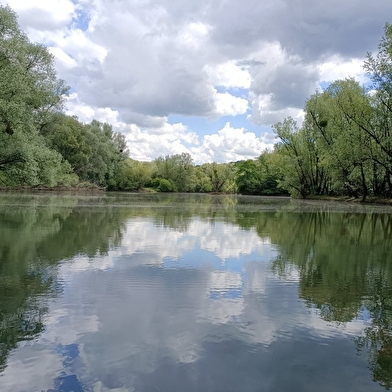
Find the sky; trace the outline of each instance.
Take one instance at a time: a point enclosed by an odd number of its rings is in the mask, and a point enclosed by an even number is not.
[[[19,23],[32,41],[46,45],[54,56],[59,78],[64,79],[71,88],[66,110],[68,114],[75,115],[84,123],[95,119],[111,123],[114,130],[125,134],[131,158],[147,162],[161,156],[188,152],[197,164],[208,162],[226,162],[257,157],[264,149],[272,149],[275,141],[271,126],[289,116],[302,123],[304,102],[312,94],[338,79],[353,77],[365,85],[367,78],[362,66],[367,52],[375,52],[383,33],[383,28],[392,12],[392,1],[334,0],[197,0],[0,0],[1,5],[7,4],[19,15]]]

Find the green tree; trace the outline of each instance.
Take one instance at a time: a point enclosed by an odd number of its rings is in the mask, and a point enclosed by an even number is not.
[[[213,190],[213,189],[210,176],[207,173],[207,168],[208,164],[202,164],[204,165],[196,166],[194,170],[195,182],[194,192],[206,193],[214,191]]]
[[[0,6],[0,143],[2,147],[0,151],[0,180],[7,185],[15,185],[22,183],[33,185],[45,184],[52,185],[62,182],[73,181],[69,165],[64,164],[61,155],[49,149],[45,140],[39,134],[39,128],[49,114],[62,109],[63,96],[67,89],[62,81],[57,80],[53,62],[53,57],[43,45],[31,43],[18,24],[16,14],[7,6]]]
[[[90,124],[85,125],[85,132],[84,134],[86,143],[90,148],[90,153],[86,162],[83,166],[74,168],[81,180],[88,181],[103,187],[110,187],[115,185],[115,173],[120,163],[127,158],[128,154],[124,135],[113,132],[111,124],[102,123],[94,119]]]
[[[80,172],[88,163],[93,153],[92,146],[88,143],[87,132],[87,127],[83,124],[75,117],[67,116],[61,113],[55,113],[51,118],[41,129],[41,133],[45,138],[49,146],[56,151],[61,154],[64,159],[68,161],[75,173]]]
[[[310,97],[305,106],[305,121],[303,126],[314,136],[317,145],[321,172],[328,173],[329,185],[327,192],[338,194],[345,194],[358,197],[360,193],[365,200],[370,184],[368,176],[370,153],[370,141],[368,136],[364,134],[357,122],[352,120],[352,116],[359,116],[354,113],[360,113],[363,119],[372,115],[368,97],[365,92],[355,80],[351,79],[334,81],[322,94],[317,93]]]
[[[243,161],[236,162],[236,177],[235,179],[237,187],[239,193],[253,195],[261,194],[261,182],[260,171],[256,160],[247,160]]]
[[[315,138],[311,131],[305,127],[299,129],[295,121],[289,117],[283,121],[274,125],[273,129],[281,141],[275,147],[276,151],[281,157],[281,162],[283,167],[284,177],[281,181],[281,187],[288,190],[293,194],[297,194],[304,198],[311,194],[323,194],[328,184],[328,179],[322,169],[320,162],[319,149]]]
[[[129,158],[124,160],[119,163],[115,172],[113,180],[113,184],[110,188],[110,190],[137,191],[142,190],[147,183],[151,182],[153,169],[153,164],[150,162],[140,162]]]
[[[235,168],[233,164],[229,163],[223,163],[219,164],[214,162],[212,163],[208,163],[203,165],[206,173],[210,180],[213,193],[214,192],[230,192],[230,190],[233,190],[233,182],[235,174]]]
[[[192,157],[187,153],[182,153],[164,157],[159,157],[154,161],[157,169],[156,176],[159,180],[164,179],[169,181],[174,189],[180,192],[188,192],[193,191],[195,187],[194,166]]]
[[[368,52],[364,67],[369,74],[373,83],[372,102],[374,113],[370,120],[358,122],[363,132],[371,138],[374,146],[374,151],[372,151],[372,157],[374,164],[381,167],[382,177],[377,179],[381,181],[375,192],[382,193],[384,197],[392,197],[392,183],[391,179],[392,173],[392,25],[387,23],[384,28],[384,34],[378,47],[378,52],[375,56]]]

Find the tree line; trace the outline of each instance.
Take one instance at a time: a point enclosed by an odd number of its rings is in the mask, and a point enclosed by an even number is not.
[[[17,15],[7,6],[0,6],[0,187],[16,187],[21,185],[55,187],[96,186],[110,190],[139,191],[147,188],[163,192],[218,192],[266,195],[288,194],[305,198],[309,196],[336,196],[343,195],[365,199],[369,196],[392,198],[392,142],[391,138],[392,116],[392,26],[387,23],[376,55],[368,54],[364,65],[372,84],[364,87],[352,78],[333,82],[324,91],[313,94],[305,104],[305,120],[300,128],[291,117],[272,126],[278,140],[273,151],[263,151],[260,156],[254,159],[222,164],[210,163],[195,165],[190,154],[184,153],[160,157],[151,162],[140,162],[130,158],[124,135],[113,131],[112,125],[94,120],[86,125],[76,118],[64,114],[65,97],[70,89],[65,82],[57,78],[53,57],[45,46],[30,42],[18,24]]]

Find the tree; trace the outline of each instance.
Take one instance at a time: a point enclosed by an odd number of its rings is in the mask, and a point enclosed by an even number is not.
[[[157,168],[156,178],[160,179],[164,179],[171,182],[173,190],[177,190],[180,192],[186,192],[193,191],[195,187],[194,166],[192,157],[187,153],[183,153],[170,156],[160,157],[154,161]]]
[[[70,166],[64,163],[61,156],[48,148],[45,141],[38,133],[39,128],[48,114],[60,110],[63,100],[63,95],[67,89],[62,81],[57,80],[53,62],[53,57],[43,45],[31,43],[19,27],[15,13],[8,7],[0,6],[0,143],[2,147],[0,151],[0,180],[7,185],[14,185],[21,182],[33,185],[43,184],[54,185],[60,182],[67,181],[67,177],[70,173]]]
[[[261,181],[259,168],[256,160],[246,160],[244,161],[240,161],[236,163],[236,179],[235,179],[237,187],[239,193],[251,195],[256,195],[261,194]]]
[[[91,123],[84,126],[84,136],[86,144],[90,147],[90,152],[87,156],[87,161],[80,167],[75,167],[75,171],[81,180],[88,181],[103,187],[112,187],[115,183],[115,173],[120,163],[127,158],[128,154],[124,135],[113,132],[111,124],[102,123],[94,119]]]
[[[61,154],[64,159],[68,161],[75,173],[79,172],[88,162],[92,154],[92,148],[88,142],[86,126],[78,121],[76,117],[67,116],[61,113],[56,113],[51,117],[50,121],[41,128],[41,133],[45,138],[49,146],[56,151]]]
[[[151,181],[152,175],[153,167],[152,163],[148,162],[140,162],[129,158],[120,162],[116,169],[114,174],[113,183],[110,187],[110,190],[137,191],[142,190],[147,183]]]
[[[229,163],[225,163],[219,164],[214,162],[212,163],[208,163],[204,165],[205,171],[210,180],[213,193],[214,192],[222,192],[232,190],[232,181],[234,178],[235,172],[234,165]]]
[[[322,193],[345,194],[357,197],[361,194],[364,200],[368,193],[369,181],[367,174],[369,162],[369,137],[363,133],[358,123],[352,119],[361,116],[363,121],[372,114],[367,95],[357,81],[350,79],[334,81],[323,93],[316,93],[310,97],[305,106],[305,119],[303,127],[309,130],[315,139],[318,151],[321,174],[327,174],[329,185]]]
[[[195,181],[195,185],[194,190],[195,192],[206,193],[211,192],[214,190],[213,189],[210,176],[207,174],[208,168],[207,168],[209,164],[202,164],[204,165],[196,166],[194,171]]]
[[[391,179],[392,173],[392,25],[387,23],[384,28],[384,34],[378,47],[378,53],[374,56],[368,52],[364,67],[369,74],[373,83],[372,106],[375,113],[370,120],[360,123],[361,128],[372,140],[375,150],[372,154],[372,158],[375,164],[382,167],[383,174],[380,185],[381,189],[376,189],[377,192],[381,192],[386,197],[392,197],[392,183]]]
[[[281,161],[285,175],[283,179],[280,183],[283,188],[288,190],[292,193],[297,194],[304,198],[311,194],[321,194],[326,187],[327,181],[321,167],[318,146],[312,132],[306,127],[299,129],[295,121],[289,117],[273,126],[274,131],[280,139],[280,143],[275,146],[276,150],[281,157]]]

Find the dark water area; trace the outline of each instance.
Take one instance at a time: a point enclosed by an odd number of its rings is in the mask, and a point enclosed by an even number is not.
[[[37,193],[2,193],[0,197],[0,391],[90,391],[94,392],[195,391],[384,391],[392,386],[392,208],[276,198],[201,195],[119,194],[82,195]]]

